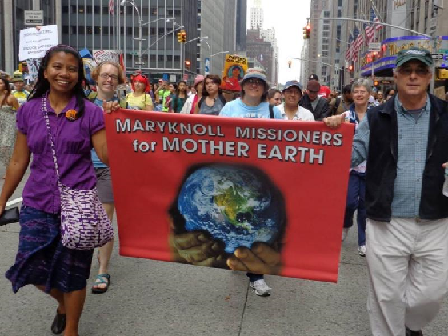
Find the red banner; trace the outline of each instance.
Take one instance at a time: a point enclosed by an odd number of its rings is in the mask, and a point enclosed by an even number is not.
[[[126,256],[242,270],[323,281],[337,281],[338,266],[354,125],[347,124],[336,130],[331,130],[322,123],[261,119],[230,118],[122,110],[106,116],[108,146],[119,232],[120,254]]]

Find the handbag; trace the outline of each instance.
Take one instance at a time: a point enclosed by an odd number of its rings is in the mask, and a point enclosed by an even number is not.
[[[6,225],[12,223],[19,222],[19,212],[18,207],[13,207],[13,208],[6,210],[5,209],[0,217],[0,226]]]
[[[98,197],[98,192],[96,186],[91,190],[76,190],[65,185],[61,182],[59,173],[55,147],[50,129],[50,124],[48,114],[46,107],[46,95],[42,99],[42,108],[48,132],[57,178],[58,188],[60,193],[61,203],[61,227],[62,245],[70,249],[79,250],[90,250],[104,245],[113,239],[114,233],[112,225]]]

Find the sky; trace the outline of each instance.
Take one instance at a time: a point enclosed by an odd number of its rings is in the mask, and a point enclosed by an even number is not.
[[[284,84],[287,80],[300,79],[300,61],[292,58],[300,57],[302,45],[302,29],[306,24],[306,19],[310,14],[310,0],[262,0],[262,6],[264,14],[264,29],[274,28],[276,34],[279,51],[279,82]],[[250,27],[250,10],[253,6],[255,0],[247,0],[247,23],[249,29]],[[290,69],[288,67],[288,60],[292,60],[292,65]]]

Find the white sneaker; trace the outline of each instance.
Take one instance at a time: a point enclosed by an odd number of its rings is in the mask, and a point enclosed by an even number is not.
[[[346,228],[343,228],[342,233],[342,242],[344,242],[347,237],[348,233],[350,229],[350,227]]]
[[[271,289],[266,283],[264,279],[260,279],[254,282],[250,282],[250,286],[254,291],[256,295],[263,296],[269,296],[270,294]]]
[[[364,245],[359,247],[358,248],[358,253],[361,257],[365,257],[366,255],[366,246]]]

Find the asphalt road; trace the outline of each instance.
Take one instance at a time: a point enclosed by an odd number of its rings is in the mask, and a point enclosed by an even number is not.
[[[110,270],[112,284],[108,292],[102,295],[88,294],[80,326],[80,336],[113,336],[117,335],[166,336],[176,335],[189,336],[209,335],[218,336],[264,336],[283,335],[332,336],[370,336],[366,302],[368,280],[365,259],[357,255],[356,232],[354,227],[343,245],[338,284],[323,283],[266,275],[266,282],[273,288],[272,295],[266,298],[256,296],[249,287],[248,280],[244,273],[139,259],[119,257],[117,247],[113,255]],[[21,289],[17,294],[13,294],[9,283],[3,275],[13,263],[17,248],[19,227],[17,223],[0,229],[0,336],[42,336],[51,335],[50,326],[56,310],[56,305],[52,299],[30,286]],[[446,300],[438,317],[424,332],[425,336],[448,336],[448,300]],[[24,183],[22,182],[13,198],[20,197]],[[92,276],[97,270],[97,262],[92,264]],[[4,167],[0,166],[0,177],[4,172]]]

